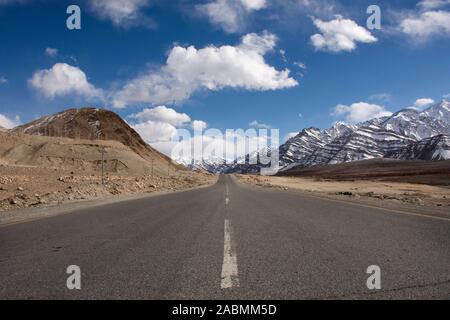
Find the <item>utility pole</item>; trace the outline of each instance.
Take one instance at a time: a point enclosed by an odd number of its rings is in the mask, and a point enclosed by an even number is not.
[[[104,156],[105,150],[103,146],[101,150],[102,156],[102,185],[104,185]]]

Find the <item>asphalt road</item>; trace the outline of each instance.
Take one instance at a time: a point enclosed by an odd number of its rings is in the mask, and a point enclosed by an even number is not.
[[[263,189],[240,185],[228,176],[221,176],[216,185],[206,188],[84,209],[68,214],[8,226],[0,227],[0,299],[270,299],[307,299],[450,298],[450,221],[406,214],[311,197],[292,192]],[[66,285],[68,265],[78,265],[81,270],[81,290],[69,290]],[[381,290],[368,290],[366,283],[369,276],[366,272],[369,265],[378,265],[381,271]]]

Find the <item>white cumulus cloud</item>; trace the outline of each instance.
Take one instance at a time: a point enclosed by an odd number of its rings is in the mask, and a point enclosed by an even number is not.
[[[422,99],[417,99],[414,104],[414,106],[420,109],[428,106],[434,103],[435,101],[433,99],[429,98],[420,98]]]
[[[401,21],[400,26],[400,30],[404,33],[410,36],[420,40],[426,40],[431,37],[436,36],[450,36],[450,12],[446,11],[438,10],[440,11],[428,11],[420,13],[421,14],[406,17]]]
[[[450,0],[424,0],[418,3],[419,8],[420,7],[424,9],[434,9],[450,5]]]
[[[130,124],[142,137],[148,144],[177,161],[182,158],[189,162],[193,157],[197,160],[213,157],[217,157],[224,158],[230,161],[238,157],[244,156],[248,151],[252,152],[258,150],[267,145],[268,137],[258,135],[255,129],[222,132],[216,129],[207,129],[208,125],[205,121],[199,120],[190,121],[191,117],[185,114],[176,111],[170,108],[163,106],[150,109],[145,109],[141,112],[128,116],[137,122]],[[201,131],[200,136],[193,133]]]
[[[160,106],[152,108],[146,108],[135,114],[130,115],[129,118],[135,120],[135,122],[132,126],[143,138],[146,141],[151,144],[158,143],[161,147],[165,141],[170,145],[172,144],[172,140],[176,134],[178,129],[182,128],[205,129],[207,126],[206,122],[199,120],[191,121],[191,117],[185,113],[181,113],[171,108],[164,106]]]
[[[56,63],[52,68],[48,69],[39,70],[35,72],[31,79],[28,80],[29,85],[37,90],[49,98],[53,98],[70,94],[76,94],[84,97],[88,99],[98,98],[102,98],[102,91],[94,86],[89,82],[85,73],[77,67],[72,66],[65,63]]]
[[[197,7],[199,11],[208,17],[211,23],[220,26],[225,32],[232,33],[240,31],[244,28],[246,19],[251,12],[263,9],[267,6],[267,0],[215,0],[202,5],[198,5]]]
[[[249,10],[259,10],[265,8],[267,5],[267,1],[265,0],[241,0],[241,2],[246,9]]]
[[[296,131],[298,132],[291,132],[287,133],[284,137],[284,142],[285,142],[292,138],[297,136],[300,132]]]
[[[141,122],[151,121],[156,122],[164,122],[170,124],[174,126],[180,126],[185,124],[191,121],[191,119],[187,114],[183,113],[179,113],[175,110],[171,108],[164,106],[158,106],[154,108],[147,108],[140,112],[132,115],[131,114],[131,118],[137,119]]]
[[[252,33],[244,36],[240,44],[236,46],[225,45],[220,47],[210,46],[200,49],[191,46],[186,48],[179,46],[173,47],[169,54],[165,65],[158,70],[151,71],[128,82],[113,97],[113,105],[120,108],[135,103],[167,104],[181,102],[187,99],[194,93],[200,90],[208,90],[215,91],[227,88],[261,91],[274,90],[293,87],[298,85],[297,81],[290,77],[290,69],[285,69],[280,71],[265,62],[264,55],[273,50],[276,44],[276,37],[272,34],[266,32],[261,35]]]
[[[256,120],[255,120],[251,122],[250,121],[249,126],[250,128],[261,129],[270,129],[273,127],[267,124],[261,123]]]
[[[199,120],[194,120],[193,122],[192,120],[191,126],[194,130],[199,131],[205,130],[208,126],[208,125],[205,121]]]
[[[144,15],[142,11],[150,5],[150,0],[90,0],[90,7],[100,18],[111,21],[114,25],[127,28],[127,27],[139,25],[153,26],[153,21]]]
[[[344,19],[340,16],[336,16],[335,20],[323,21],[319,19],[314,19],[314,25],[322,32],[311,36],[311,41],[316,50],[335,52],[347,51],[348,52],[353,51],[356,47],[358,42],[363,43],[372,43],[377,41],[377,38],[372,35],[370,31],[360,26],[352,20],[348,19]]]
[[[179,142],[173,142],[170,144],[166,144],[165,150],[172,149],[167,154],[175,160],[183,159],[184,161],[193,159],[198,160],[212,159],[213,158],[225,160],[231,162],[239,158],[268,146],[268,138],[263,136],[259,136],[255,134],[246,134],[249,132],[233,132],[223,133],[215,129],[208,129],[203,135],[199,135],[184,139]],[[162,147],[161,143],[158,147]]]
[[[17,116],[14,118],[9,118],[6,116],[2,114],[0,114],[0,127],[7,128],[5,129],[10,129],[15,127],[21,124],[20,118]]]
[[[393,113],[388,111],[384,107],[379,105],[366,103],[367,102],[360,102],[358,103],[354,103],[350,105],[346,105],[340,104],[335,107],[333,111],[332,115],[339,117],[345,117],[346,121],[353,123],[357,123],[366,121],[375,118],[389,116]]]
[[[149,120],[132,126],[141,136],[146,142],[150,143],[169,141],[176,135],[177,131],[176,127],[168,123],[161,122],[157,122]]]

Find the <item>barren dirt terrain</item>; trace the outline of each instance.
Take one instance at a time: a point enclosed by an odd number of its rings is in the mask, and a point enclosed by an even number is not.
[[[267,188],[276,188],[284,190],[295,190],[316,195],[340,200],[351,201],[366,204],[384,207],[390,207],[398,209],[412,209],[415,211],[429,211],[446,213],[450,215],[450,188],[447,186],[434,186],[422,184],[383,181],[363,180],[340,181],[317,178],[285,177],[273,176],[269,177],[249,175],[236,175],[241,182]]]
[[[194,172],[189,171],[178,165],[171,163],[157,155],[153,158],[143,158],[130,148],[116,141],[88,140],[13,134],[0,132],[0,211],[22,208],[55,205],[70,201],[94,199],[115,195],[179,190],[209,184],[215,181],[216,177],[208,173]],[[102,184],[102,157],[104,175]]]
[[[279,174],[281,176],[300,177],[322,179],[329,179],[337,181],[368,180],[396,182],[443,186],[450,186],[450,160],[442,161],[432,161],[410,160],[406,161],[390,159],[372,159],[332,165],[303,168],[295,168]]]

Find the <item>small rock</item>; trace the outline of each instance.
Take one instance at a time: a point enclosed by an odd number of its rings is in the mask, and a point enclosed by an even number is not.
[[[16,196],[18,198],[24,200],[26,200],[27,196],[26,195],[21,193],[17,193]]]
[[[423,200],[419,198],[414,198],[410,199],[407,201],[413,204],[423,206],[424,204]]]
[[[9,202],[11,205],[15,205],[19,203],[18,202],[16,199],[12,198],[9,200]]]
[[[22,187],[18,187],[17,190],[20,191],[24,191],[24,188]]]

